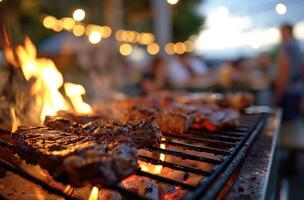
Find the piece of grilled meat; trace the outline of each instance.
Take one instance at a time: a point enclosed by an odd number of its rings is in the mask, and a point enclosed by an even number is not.
[[[133,106],[130,108],[124,113],[120,116],[120,119],[125,121],[130,120],[146,119],[150,119],[155,118],[156,125],[157,124],[160,128],[160,130],[164,133],[182,133],[186,131],[188,129],[192,122],[192,116],[186,113],[186,114],[182,112],[177,112],[173,110],[169,109],[158,109],[150,108],[142,106]]]
[[[82,124],[63,117],[47,117],[45,121],[45,125],[53,129],[67,132],[72,133],[79,135],[87,135],[94,138],[94,140],[98,142],[125,141],[132,144],[137,148],[143,148],[159,143],[161,139],[162,135],[157,125],[153,119],[141,119],[130,121],[122,122],[110,119],[103,118],[97,119],[87,123]]]
[[[88,182],[94,185],[111,185],[115,184],[124,178],[130,175],[138,168],[137,161],[137,151],[131,144],[118,142],[114,141],[110,143],[97,143],[93,138],[86,135],[77,135],[61,131],[55,130],[42,126],[37,126],[35,127],[19,127],[17,131],[12,136],[13,142],[15,146],[15,152],[23,158],[29,163],[34,164],[38,164],[49,172],[56,180],[66,184],[70,184],[74,186],[82,186]]]
[[[196,112],[193,123],[190,128],[207,130],[213,132],[225,129],[234,128],[239,125],[239,121],[240,115],[238,111],[234,109],[226,108],[224,109],[219,107],[215,105],[203,105],[205,106],[200,106]]]
[[[130,175],[138,168],[137,159],[137,152],[136,148],[144,148],[159,142],[161,138],[161,134],[157,125],[151,120],[143,120],[135,122],[117,123],[111,120],[101,121],[100,120],[82,124],[61,118],[51,120],[50,118],[45,123],[53,128],[44,126],[26,127],[19,127],[17,131],[13,133],[12,138],[15,148],[15,152],[17,153],[28,162],[34,164],[38,164],[45,169],[58,181],[76,186],[82,186],[87,182],[96,185],[114,185],[124,178]]]

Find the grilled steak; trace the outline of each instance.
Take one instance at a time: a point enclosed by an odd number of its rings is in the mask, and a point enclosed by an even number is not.
[[[225,109],[221,109],[219,108],[215,105],[204,105],[199,108],[196,113],[193,124],[191,126],[192,128],[197,129],[204,129],[213,132],[218,131],[224,129],[232,128],[236,127],[239,123],[239,112],[236,110],[227,108]]]
[[[137,168],[137,155],[136,150],[131,144],[115,142],[99,144],[91,137],[84,135],[81,136],[65,132],[50,129],[50,128],[42,126],[37,126],[35,127],[19,127],[17,131],[12,136],[13,142],[15,146],[15,151],[28,162],[32,164],[38,164],[45,169],[58,181],[75,186],[81,186],[88,182],[94,185],[111,185],[115,184],[127,176],[133,173]]]
[[[83,124],[60,118],[52,119],[49,118],[46,123],[57,130],[45,126],[27,127],[19,127],[12,137],[16,152],[29,163],[38,164],[43,168],[48,170],[55,179],[64,183],[68,183],[74,186],[81,186],[86,182],[96,185],[112,185],[117,183],[122,179],[131,174],[138,168],[136,148],[143,148],[159,142],[161,138],[161,134],[157,125],[152,120],[143,120],[135,122],[117,123],[111,120],[107,120],[103,122],[99,120]]]
[[[131,121],[121,122],[109,119],[101,118],[103,119],[96,119],[91,122],[82,124],[71,120],[60,117],[46,117],[45,125],[56,130],[59,130],[80,135],[86,135],[94,138],[95,141],[100,142],[104,142],[119,141],[123,142],[126,141],[131,144],[138,148],[143,148],[159,143],[162,135],[156,123],[151,119],[145,119],[147,120],[140,119],[135,121]]]
[[[141,106],[133,106],[122,115],[121,115],[120,119],[125,120],[151,119],[155,118],[155,123],[159,126],[161,131],[165,133],[170,133],[172,132],[177,133],[181,133],[188,129],[188,128],[191,124],[192,120],[192,116],[188,115],[181,112],[176,112],[169,109],[159,109],[149,108]]]

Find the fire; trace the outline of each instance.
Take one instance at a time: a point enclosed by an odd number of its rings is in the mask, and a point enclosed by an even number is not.
[[[156,167],[155,165],[154,172],[154,173],[159,174],[160,174],[161,171],[163,167],[162,165],[157,165]],[[161,161],[165,161],[165,154],[160,153],[162,154],[160,154],[160,159]],[[164,144],[160,144],[160,148],[162,149],[166,149],[166,145]],[[165,141],[165,138],[160,139],[163,141]]]
[[[20,62],[22,71],[27,81],[31,79],[31,78],[35,78],[35,81],[31,88],[31,95],[35,96],[36,104],[40,109],[41,107],[40,120],[44,120],[46,115],[56,115],[57,111],[62,110],[68,110],[68,105],[63,96],[58,89],[63,85],[63,78],[61,74],[57,68],[52,60],[44,58],[37,58],[37,53],[36,49],[34,45],[28,37],[26,37],[24,42],[24,46],[20,45],[17,48],[17,56]]]
[[[27,36],[24,41],[24,45],[19,45],[16,50],[16,54],[21,66],[22,71],[26,80],[34,79],[35,80],[30,90],[30,94],[35,97],[36,104],[39,109],[41,109],[40,120],[43,121],[47,115],[56,115],[58,111],[63,110],[70,110],[71,107],[59,90],[63,85],[64,85],[67,96],[70,98],[74,108],[77,113],[85,114],[93,112],[92,111],[91,107],[83,101],[81,95],[85,95],[85,89],[80,85],[69,83],[64,84],[64,79],[62,75],[52,60],[45,58],[37,58],[37,52],[36,48],[29,38]]]
[[[15,109],[11,107],[10,110],[10,112],[12,123],[11,131],[13,132],[17,130],[18,126],[20,125],[20,121],[16,116]]]
[[[163,167],[162,165],[151,166],[143,162],[139,162],[140,167],[142,171],[149,172],[151,172],[155,174],[160,174]],[[161,161],[165,161],[165,154],[160,153],[160,155],[159,160]],[[162,149],[166,149],[166,145],[164,144],[160,144],[160,148]],[[165,141],[165,138],[162,138],[161,141]]]
[[[65,83],[64,86],[65,92],[66,94],[70,99],[73,106],[73,107],[77,113],[84,114],[88,114],[92,112],[92,109],[89,104],[85,103],[82,98],[82,95],[84,95],[86,91],[82,85],[71,83]]]
[[[88,200],[97,200],[98,198],[99,189],[98,189],[95,185],[92,189],[89,197]]]

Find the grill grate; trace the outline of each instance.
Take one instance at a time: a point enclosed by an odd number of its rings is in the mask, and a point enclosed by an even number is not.
[[[217,155],[211,158],[207,156],[200,156],[191,154],[186,151],[181,152],[176,150],[163,149],[155,146],[145,149],[154,153],[160,153],[180,158],[180,159],[205,163],[214,167],[210,170],[204,169],[166,161],[162,161],[148,156],[140,155],[138,160],[155,165],[161,165],[168,168],[198,175],[203,177],[201,181],[196,185],[191,185],[181,181],[143,171],[139,169],[135,175],[146,177],[164,183],[177,186],[188,191],[182,199],[214,199],[226,184],[237,167],[245,157],[250,146],[253,142],[256,136],[262,129],[266,121],[267,114],[253,114],[249,115],[241,115],[240,126],[234,130],[225,131],[221,131],[217,133],[210,133],[206,131],[198,130],[191,130],[186,133],[177,136],[170,134],[164,134],[165,140],[161,142],[167,146],[179,147],[178,148],[195,152]],[[0,166],[17,174],[41,186],[49,192],[54,193],[67,199],[76,199],[52,187],[30,175],[26,172],[5,162],[0,160]],[[119,186],[108,188],[119,192],[123,195],[131,199],[144,199],[136,194],[125,189]],[[11,148],[10,144],[4,142],[0,142],[0,146]],[[221,158],[216,157],[221,155]]]

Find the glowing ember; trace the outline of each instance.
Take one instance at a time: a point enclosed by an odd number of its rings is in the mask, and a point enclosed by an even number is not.
[[[88,104],[83,101],[82,97],[85,93],[86,92],[83,86],[78,84],[69,83],[65,83],[64,86],[65,92],[66,94],[70,99],[73,106],[73,107],[77,113],[84,114],[88,114],[92,112],[92,108]]]
[[[10,109],[10,113],[12,122],[11,130],[12,132],[16,131],[18,127],[20,124],[20,120],[16,117],[15,110],[15,109],[11,107]]]
[[[155,165],[154,172],[154,173],[159,174],[161,171],[163,167],[162,165],[157,165],[156,167]],[[160,154],[160,159],[161,161],[165,161],[165,154],[160,153],[162,154]],[[164,144],[160,144],[160,148],[162,149],[166,149],[166,145]],[[165,138],[163,138],[160,140],[165,141]]]
[[[97,187],[95,185],[92,189],[89,197],[88,200],[97,200],[98,199],[98,195],[99,191]]]
[[[24,46],[19,45],[17,48],[17,56],[20,62],[22,70],[26,80],[30,80],[31,78],[35,78],[35,81],[31,88],[31,95],[35,96],[37,106],[41,107],[40,120],[44,120],[46,115],[56,115],[57,111],[62,110],[68,110],[68,105],[61,93],[60,94],[59,89],[63,84],[63,78],[61,74],[54,64],[52,60],[44,58],[37,58],[37,54],[36,49],[30,39],[26,37],[24,42]]]
[[[149,172],[151,172],[155,174],[160,174],[162,170],[163,166],[161,165],[155,165],[157,166],[147,164],[147,163],[139,161],[139,165],[142,171]],[[165,161],[165,154],[160,153],[160,155],[159,160],[161,161]],[[166,145],[164,144],[160,144],[160,148],[162,149],[166,149]],[[161,141],[165,141],[165,138],[162,138]]]

